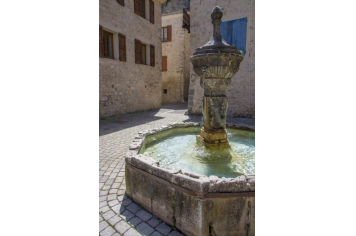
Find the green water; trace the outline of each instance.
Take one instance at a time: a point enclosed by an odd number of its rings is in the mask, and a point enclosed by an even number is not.
[[[148,136],[144,146],[140,153],[146,156],[149,156],[160,162],[160,166],[171,169],[186,171],[208,176],[213,175],[220,177],[228,177],[232,178],[244,174],[255,174],[255,132],[235,129],[227,129],[228,133],[229,147],[207,147],[196,140],[196,136],[200,131],[200,127],[194,128],[177,128],[157,134]]]

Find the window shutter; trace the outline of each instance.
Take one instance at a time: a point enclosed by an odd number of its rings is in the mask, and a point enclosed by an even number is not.
[[[141,16],[141,7],[140,0],[134,0],[134,13],[135,13]]]
[[[149,0],[150,12],[150,22],[154,24],[154,2],[151,0]]]
[[[126,40],[125,35],[119,34],[119,60],[124,61],[126,61]]]
[[[103,31],[101,26],[99,26],[99,57],[103,57],[103,45],[104,47],[103,42]]]
[[[167,71],[167,56],[162,56],[162,71]]]
[[[141,64],[141,41],[135,39],[135,61],[137,64]]]
[[[117,0],[117,2],[123,6],[125,5],[124,0]]]
[[[150,65],[154,67],[155,65],[155,47],[152,45],[150,45]]]
[[[172,41],[172,26],[170,25],[168,26],[167,27],[167,41],[170,42]]]

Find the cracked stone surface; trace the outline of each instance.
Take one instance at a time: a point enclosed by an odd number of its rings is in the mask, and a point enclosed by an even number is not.
[[[99,127],[99,141],[100,145],[99,154],[99,235],[104,236],[129,235],[148,235],[152,236],[159,235],[183,235],[148,212],[144,210],[125,195],[125,162],[124,157],[132,141],[139,132],[144,130],[157,128],[172,122],[201,122],[202,116],[192,116],[184,115],[187,110],[187,102],[180,104],[170,104],[162,105],[162,108],[148,111],[129,114],[112,117],[100,120]],[[227,118],[227,123],[250,125],[254,125],[254,119],[242,118]]]

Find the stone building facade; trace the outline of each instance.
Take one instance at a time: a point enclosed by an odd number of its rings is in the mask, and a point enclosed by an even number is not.
[[[210,15],[214,6],[220,6],[224,13],[222,20],[224,22],[228,22],[246,18],[245,41],[245,49],[244,58],[240,65],[240,69],[232,79],[231,85],[228,90],[228,108],[227,115],[231,117],[255,117],[255,0],[203,0],[190,0],[190,51],[193,52],[199,47],[205,45],[209,40],[213,31]],[[202,104],[203,90],[200,84],[200,78],[195,75],[191,66],[190,73],[189,98],[188,103],[188,110],[190,114],[201,114],[202,110]]]
[[[183,28],[183,8],[187,6],[186,1],[172,0],[162,5],[162,58],[163,62],[162,77],[162,103],[184,102],[188,100],[188,95],[190,72],[190,64],[189,60],[190,54],[190,35],[187,29]],[[186,15],[187,11],[185,11]]]
[[[152,109],[161,107],[162,74],[161,69],[162,62],[161,23],[161,4],[166,0],[99,0],[99,116],[101,117]]]

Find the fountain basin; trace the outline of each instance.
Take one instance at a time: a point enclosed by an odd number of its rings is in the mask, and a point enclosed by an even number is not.
[[[157,129],[144,131],[139,133],[131,145],[125,159],[126,163],[126,194],[145,209],[186,235],[206,236],[211,235],[254,235],[255,209],[255,176],[250,174],[242,174],[235,178],[220,178],[216,176],[208,176],[186,171],[170,169],[163,167],[160,162],[148,156],[142,155],[148,143],[152,141],[154,135],[172,130],[173,133],[179,133],[191,128],[194,135],[202,125],[198,123],[172,123]],[[239,126],[227,124],[227,128],[231,127],[237,129],[254,130],[253,127]]]

